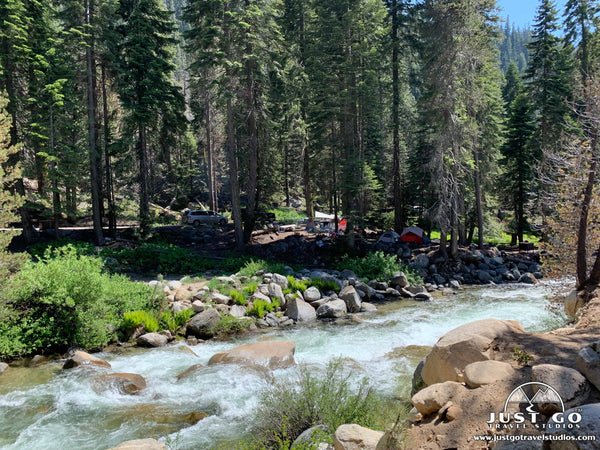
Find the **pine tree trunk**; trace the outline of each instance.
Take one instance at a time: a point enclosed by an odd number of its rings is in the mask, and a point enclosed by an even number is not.
[[[53,220],[54,224],[55,238],[59,239],[60,235],[59,231],[60,225],[60,214],[61,212],[60,195],[58,188],[58,177],[56,160],[52,160],[50,169],[52,174],[52,188],[53,210]],[[54,117],[52,109],[50,109],[50,155],[56,156],[54,129]]]
[[[148,161],[146,135],[146,131],[144,125],[139,125],[138,144],[139,175],[140,193],[139,216],[140,228],[140,232],[143,237],[148,236],[150,229],[149,194],[148,181]]]
[[[255,93],[254,68],[254,63],[250,57],[247,64],[248,71],[246,81],[248,113],[248,118],[247,122],[249,138],[248,172],[247,199],[244,233],[244,244],[250,242],[255,223],[255,212],[257,204],[258,164],[258,142],[256,116]],[[252,55],[253,49],[252,45],[248,44],[246,50],[247,55]]]
[[[103,245],[104,241],[101,218],[101,202],[97,150],[96,146],[97,140],[96,113],[95,82],[94,76],[95,70],[95,58],[93,45],[91,44],[86,49],[87,71],[88,131],[89,146],[90,182],[92,202],[93,228],[94,241],[96,245]],[[93,7],[92,0],[87,0],[86,7],[86,25],[91,26],[93,19]]]
[[[114,192],[112,167],[110,151],[110,144],[111,140],[110,131],[110,124],[108,104],[107,84],[106,75],[106,68],[103,64],[102,69],[102,88],[103,110],[104,145],[105,159],[105,185],[108,210],[109,236],[114,237],[116,236],[116,212]]]
[[[397,0],[392,0],[391,12],[392,16],[392,107],[393,146],[393,194],[394,216],[394,230],[400,234],[403,229],[405,221],[402,195],[400,171],[400,151],[399,122],[399,107],[400,103],[399,92],[399,60],[398,37],[398,21]]]
[[[476,203],[477,218],[478,234],[478,249],[483,249],[484,237],[484,223],[483,219],[482,196],[481,181],[479,163],[479,151],[475,147],[473,152],[475,169],[474,172],[474,180]]]
[[[205,95],[205,123],[206,145],[206,156],[208,177],[209,205],[211,210],[217,211],[216,190],[214,168],[213,146],[212,139],[211,114],[210,94],[207,88]]]

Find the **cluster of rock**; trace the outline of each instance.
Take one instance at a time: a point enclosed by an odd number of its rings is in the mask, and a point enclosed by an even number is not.
[[[450,261],[439,255],[437,248],[422,249],[412,252],[407,246],[401,246],[399,250],[399,256],[428,283],[438,286],[451,286],[456,283],[473,285],[480,284],[515,282],[534,284],[543,277],[540,265],[534,259],[528,260],[522,254],[518,257],[510,256],[494,247],[483,250],[460,249],[457,259]]]
[[[301,291],[286,294],[282,293],[289,288],[289,281],[286,275],[258,271],[251,279],[237,275],[217,277],[220,283],[234,289],[241,290],[244,283],[251,281],[258,283],[255,291],[250,296],[246,305],[237,304],[233,298],[216,290],[210,291],[205,283],[184,283],[180,280],[162,281],[156,280],[150,281],[149,285],[165,292],[171,309],[176,313],[185,310],[192,310],[194,315],[186,326],[185,334],[192,339],[208,339],[214,336],[222,315],[229,315],[241,321],[247,321],[247,328],[289,327],[297,323],[308,323],[320,320],[332,320],[345,318],[352,314],[376,311],[375,303],[386,300],[395,300],[403,298],[424,301],[429,300],[433,297],[425,286],[411,285],[403,272],[396,273],[388,283],[375,280],[366,283],[362,281],[351,271],[303,270],[295,275],[299,281],[318,279],[334,283],[339,289],[338,293],[333,290],[322,291],[315,286],[311,286]],[[167,332],[135,336],[141,346],[161,346],[172,340],[172,336]],[[263,317],[256,320],[248,316],[253,304],[257,299],[271,305],[276,300],[279,309],[268,313]]]
[[[451,331],[438,340],[428,356],[418,365],[413,378],[413,395],[411,400],[414,407],[413,416],[415,423],[427,420],[431,423],[446,423],[460,420],[464,413],[480,403],[486,404],[488,412],[502,412],[504,402],[515,387],[524,382],[541,382],[553,387],[564,401],[565,416],[578,411],[584,417],[579,427],[546,428],[539,431],[544,433],[567,434],[573,436],[593,436],[600,442],[600,406],[598,392],[600,388],[600,340],[584,346],[579,350],[576,365],[577,369],[560,365],[539,363],[532,366],[530,370],[517,367],[515,362],[495,360],[503,356],[498,353],[499,342],[519,342],[528,335],[517,321],[486,319],[463,325]],[[539,410],[549,418],[557,411],[555,405],[549,402],[538,404]],[[551,445],[543,448],[559,448],[565,441],[549,441]],[[492,435],[503,432],[490,428],[481,433]],[[583,449],[588,441],[574,444],[572,448]],[[455,446],[458,442],[442,442],[441,446]],[[471,436],[480,433],[467,429],[466,434]],[[495,396],[499,401],[493,406]],[[428,420],[433,416],[435,420]]]

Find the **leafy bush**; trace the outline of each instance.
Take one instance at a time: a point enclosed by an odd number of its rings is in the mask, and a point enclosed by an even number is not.
[[[95,248],[93,244],[86,242],[77,241],[67,238],[63,238],[61,239],[39,243],[33,245],[29,248],[28,252],[37,260],[43,259],[44,255],[49,251],[51,252],[60,251],[64,247],[69,247],[73,249],[77,255],[85,255],[90,256],[96,254]]]
[[[220,320],[215,329],[216,335],[228,335],[238,333],[244,331],[249,327],[252,322],[251,320],[240,320],[232,316],[228,315],[222,315]]]
[[[238,305],[245,306],[247,302],[247,297],[242,293],[234,289],[232,289],[228,292],[228,296],[232,299],[234,303]]]
[[[252,316],[258,317],[259,318],[263,318],[268,312],[272,312],[278,309],[280,305],[279,299],[272,300],[271,304],[265,300],[259,299],[254,299],[252,307],[247,308],[247,313]]]
[[[103,273],[103,264],[100,258],[80,255],[75,247],[69,245],[55,250],[49,250],[39,262],[28,262],[18,274],[9,281],[0,295],[0,336],[11,336],[10,341],[3,340],[0,349],[0,357],[14,357],[37,352],[62,351],[71,346],[77,346],[91,350],[98,349],[110,342],[121,321],[124,312],[138,310],[159,310],[165,297],[144,284],[133,282],[122,276]]]
[[[186,324],[189,319],[193,316],[194,312],[192,309],[187,309],[176,313],[170,312],[163,312],[160,317],[160,324],[161,328],[168,329],[171,333],[175,333],[182,327]]]
[[[145,244],[135,249],[121,248],[117,249],[105,248],[99,254],[105,258],[114,258],[127,271],[147,273],[184,274],[196,273],[201,272],[213,267],[214,264],[210,261],[192,254],[188,250],[169,244]]]
[[[343,256],[337,268],[340,270],[348,269],[353,271],[357,276],[371,280],[376,279],[381,281],[390,279],[396,272],[403,271],[411,284],[421,284],[422,280],[418,277],[417,273],[398,261],[395,255],[386,255],[381,251],[369,253],[363,257],[355,257]]]
[[[246,286],[242,289],[242,293],[246,299],[250,296],[254,294],[254,293],[258,287],[258,283],[256,282],[251,282]]]
[[[312,277],[309,284],[317,288],[322,292],[326,292],[333,291],[337,293],[340,291],[340,287],[335,281]]]
[[[295,279],[293,276],[289,275],[287,276],[288,282],[288,289],[292,292],[298,291],[302,292],[307,289],[310,285],[309,282]]]
[[[254,434],[264,448],[279,448],[282,442],[292,442],[305,430],[315,425],[322,424],[335,431],[340,424],[354,423],[367,427],[373,427],[377,422],[377,418],[381,403],[366,378],[358,381],[354,370],[344,365],[340,358],[330,362],[325,369],[325,373],[314,373],[309,366],[299,366],[293,380],[283,380],[269,386],[263,393],[255,415],[255,427]]]
[[[262,270],[266,272],[275,273],[285,273],[285,265],[281,263],[271,262],[263,260],[257,260],[251,259],[242,266],[239,272],[241,276],[251,277],[255,275],[257,271]]]
[[[159,328],[159,324],[157,319],[152,314],[147,311],[141,311],[138,310],[134,311],[128,311],[123,313],[123,320],[121,325],[121,329],[125,331],[133,330],[141,326],[143,326],[146,332],[156,332]]]

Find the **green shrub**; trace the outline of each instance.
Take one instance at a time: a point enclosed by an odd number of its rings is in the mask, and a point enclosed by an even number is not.
[[[119,263],[123,270],[136,272],[147,273],[184,274],[199,273],[215,266],[211,261],[194,255],[187,250],[174,245],[166,244],[145,244],[134,249],[122,248],[117,249],[105,248],[99,254],[105,258],[113,258]]]
[[[247,297],[242,293],[234,289],[232,289],[228,292],[228,296],[232,299],[234,303],[238,305],[245,306],[247,302]]]
[[[323,424],[333,431],[341,424],[355,423],[367,427],[372,427],[377,423],[381,402],[367,379],[357,380],[355,370],[344,365],[340,358],[330,362],[325,369],[325,373],[316,373],[309,366],[303,365],[299,366],[293,380],[280,381],[271,385],[262,393],[255,417],[255,428],[252,433],[264,448],[279,448],[282,442],[293,442],[300,433],[316,424]]]
[[[251,320],[240,320],[232,316],[228,315],[221,315],[221,318],[215,329],[215,333],[218,335],[228,335],[238,333],[246,330],[252,322]]]
[[[288,282],[288,289],[292,292],[298,291],[303,292],[310,286],[309,282],[295,279],[293,276],[289,275],[287,276]]]
[[[206,286],[207,289],[212,292],[213,291],[219,291],[219,292],[224,294],[228,293],[231,289],[231,284],[216,277],[210,279]]]
[[[338,265],[338,270],[348,269],[353,271],[357,276],[371,280],[376,279],[381,281],[390,279],[396,272],[403,271],[411,284],[423,284],[417,273],[398,261],[395,255],[386,255],[381,251],[368,253],[363,257],[351,257],[344,255]]]
[[[317,288],[322,292],[326,292],[333,291],[339,293],[340,289],[339,285],[335,281],[318,278],[311,278],[309,284]]]
[[[256,282],[252,282],[246,286],[242,289],[242,293],[246,299],[255,293],[258,287],[258,283]]]
[[[272,300],[271,304],[265,300],[259,299],[254,299],[252,307],[247,309],[247,314],[253,316],[260,318],[263,318],[268,312],[272,312],[278,309],[280,305],[279,299]]]
[[[96,257],[80,255],[75,247],[69,245],[53,250],[47,250],[45,256],[38,262],[28,262],[18,274],[8,282],[0,296],[0,336],[10,336],[13,341],[10,345],[3,340],[0,357],[15,357],[36,352],[64,351],[72,345],[92,350],[101,348],[113,339],[115,331],[121,323],[124,312],[138,310],[158,310],[164,302],[164,294],[158,293],[144,284],[132,282],[123,276],[104,274],[102,261]]]
[[[123,320],[121,325],[121,329],[125,331],[133,330],[141,326],[143,326],[146,332],[157,332],[159,329],[159,324],[157,319],[152,314],[147,311],[141,311],[138,310],[134,311],[128,311],[123,313]]]
[[[37,260],[43,259],[44,255],[48,252],[54,252],[64,247],[68,247],[74,251],[78,255],[85,255],[90,256],[96,254],[95,248],[93,244],[86,242],[77,241],[67,238],[60,239],[47,242],[39,243],[33,245],[29,248],[28,252]]]
[[[194,315],[194,311],[191,309],[186,309],[176,313],[170,312],[163,312],[160,317],[160,324],[161,328],[168,329],[172,334],[176,333],[179,329],[185,325],[190,318]]]
[[[242,276],[251,277],[255,275],[258,270],[263,270],[267,273],[285,273],[285,265],[281,263],[265,261],[266,260],[257,260],[251,259],[245,263],[239,271],[239,274]]]

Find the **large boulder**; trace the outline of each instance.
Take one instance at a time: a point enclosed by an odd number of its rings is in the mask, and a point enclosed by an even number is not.
[[[245,306],[237,305],[233,305],[229,311],[229,313],[231,316],[239,319],[246,316],[246,312],[247,310]]]
[[[69,369],[79,367],[96,367],[109,368],[112,366],[108,362],[87,353],[82,351],[75,351],[72,357],[68,358],[63,365],[63,369]]]
[[[141,375],[132,373],[113,373],[111,374],[106,374],[98,376],[94,378],[94,390],[99,393],[108,390],[117,391],[121,394],[128,395],[133,395],[137,394],[142,390],[146,388],[146,381]]]
[[[600,438],[600,403],[588,404],[565,411],[562,417],[567,418],[572,414],[580,414],[581,418],[581,422],[577,426],[569,427],[564,425],[570,423],[566,418],[564,424],[558,424],[551,420],[547,423],[545,434],[572,436],[572,440],[552,440],[544,442],[544,449],[555,450],[562,450],[566,449],[573,450],[590,450],[599,448]],[[576,440],[580,437],[585,437],[584,440]]]
[[[354,424],[345,424],[338,427],[335,433],[334,440],[334,450],[375,450],[379,441],[383,436],[383,432],[373,430]]]
[[[231,303],[231,297],[222,294],[217,292],[211,294],[210,298],[214,303],[218,304],[227,305]]]
[[[230,350],[213,355],[209,360],[208,365],[212,365],[221,363],[236,364],[254,364],[266,366],[271,369],[286,368],[294,365],[295,342],[291,341],[266,341],[250,344],[245,344]]]
[[[558,393],[563,401],[566,408],[571,408],[585,403],[590,390],[590,386],[585,377],[578,371],[572,368],[549,364],[541,364],[532,367],[532,381],[545,383],[553,387]]]
[[[391,286],[395,288],[404,288],[408,286],[409,284],[407,277],[404,272],[396,272],[392,277],[390,283]]]
[[[454,381],[445,381],[447,382],[434,384],[421,390],[412,397],[411,401],[414,406],[423,416],[437,412],[453,398],[467,390],[462,384]]]
[[[315,321],[317,316],[314,308],[310,304],[299,298],[295,297],[288,302],[286,306],[286,315],[291,319],[298,322],[311,322]]]
[[[347,313],[347,307],[345,301],[338,299],[327,302],[319,307],[316,312],[318,318],[331,318],[335,319],[345,317]]]
[[[289,282],[286,276],[280,274],[274,273],[271,280],[274,283],[278,285],[283,289],[287,289],[289,286]]]
[[[282,289],[280,285],[275,283],[270,283],[268,286],[269,295],[271,298],[278,299],[280,303],[281,307],[286,305],[286,300]]]
[[[210,338],[214,336],[216,328],[221,319],[219,312],[214,309],[208,309],[193,316],[187,325],[187,333],[203,339]]]
[[[582,347],[578,353],[576,363],[576,367],[596,388],[600,390],[600,341],[597,341],[589,345]]]
[[[515,371],[510,364],[505,362],[488,360],[489,361],[480,361],[472,363],[466,366],[464,372],[464,380],[467,385],[472,388],[476,388],[481,386],[495,383],[499,381],[509,379],[513,376]]]
[[[9,367],[8,364],[4,363],[5,362],[0,362],[0,374],[1,374],[6,371]]]
[[[137,338],[137,344],[141,346],[148,347],[160,347],[165,346],[168,342],[168,338],[160,333],[152,332],[154,333],[147,333]]]
[[[311,286],[306,289],[302,294],[305,301],[309,303],[315,302],[321,298],[321,294],[318,288]]]
[[[483,319],[463,325],[450,331],[440,338],[426,359],[422,372],[422,378],[427,385],[449,381],[463,381],[463,373],[466,366],[474,362],[490,360],[493,353],[492,345],[495,340],[511,333],[524,333],[524,329],[519,322],[506,320],[492,319]]]
[[[167,450],[167,446],[163,443],[154,439],[149,438],[147,439],[142,439],[127,441],[120,444],[108,450]]]
[[[360,312],[361,306],[362,301],[354,286],[349,285],[344,287],[339,294],[339,298],[343,300],[346,304],[348,311],[352,313],[356,313]]]

